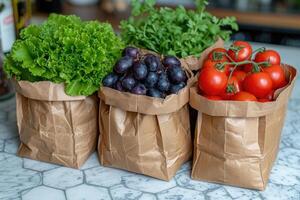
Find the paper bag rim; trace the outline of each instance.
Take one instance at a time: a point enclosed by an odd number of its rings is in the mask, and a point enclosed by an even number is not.
[[[264,116],[283,106],[287,104],[290,95],[295,83],[297,75],[297,71],[295,67],[285,64],[281,64],[290,72],[290,79],[288,85],[283,88],[279,89],[275,91],[275,95],[277,94],[278,96],[275,101],[262,103],[264,102],[236,101],[230,101],[222,100],[216,101],[207,99],[198,93],[198,89],[196,85],[192,86],[190,89],[190,105],[195,109],[206,114],[213,116],[241,117],[255,117]]]
[[[194,56],[189,56],[182,58],[183,62],[183,65],[188,66],[190,70],[195,71],[195,70],[199,70],[202,66],[202,64],[207,57],[210,52],[214,49],[217,48],[224,48],[224,40],[222,38],[218,37],[214,44],[205,49],[201,54],[199,58],[198,58]]]
[[[70,101],[83,100],[87,97],[85,96],[70,96],[65,93],[65,86],[62,82],[61,84],[54,83],[50,81],[41,81],[35,82],[23,81],[19,81],[13,80],[14,83],[16,91],[17,92],[22,95],[28,98],[36,100],[47,101]]]
[[[150,115],[155,115],[168,114],[176,111],[180,109],[189,102],[189,90],[195,79],[193,77],[189,79],[186,87],[180,90],[178,94],[168,95],[165,99],[161,98],[157,98],[151,97],[144,95],[138,95],[127,92],[121,92],[117,90],[107,87],[101,87],[98,93],[99,98],[103,101],[108,105],[120,108],[121,109],[127,111]]]

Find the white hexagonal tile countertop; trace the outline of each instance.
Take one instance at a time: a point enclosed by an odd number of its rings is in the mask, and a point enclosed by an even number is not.
[[[88,160],[80,170],[63,167],[56,165],[32,160],[24,158],[17,157],[16,153],[19,143],[16,124],[15,105],[14,98],[5,102],[0,102],[0,200],[111,200],[129,200],[133,199],[142,200],[224,200],[230,199],[257,200],[300,200],[300,84],[298,79],[290,101],[277,160],[272,170],[269,183],[265,191],[262,192],[215,184],[192,180],[190,179],[191,165],[191,161],[184,164],[171,181],[167,182],[144,176],[116,169],[107,168],[100,165],[96,153],[92,154]],[[300,53],[300,49],[280,46],[266,45],[269,48],[274,48],[280,52],[284,62],[300,68],[299,59]],[[262,44],[254,44],[254,49],[263,46]]]

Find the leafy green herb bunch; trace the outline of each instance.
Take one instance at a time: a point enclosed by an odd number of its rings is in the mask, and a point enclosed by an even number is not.
[[[122,21],[120,26],[121,30],[121,37],[126,43],[151,50],[164,55],[173,55],[182,58],[193,55],[198,57],[203,50],[215,43],[218,37],[228,40],[233,30],[238,30],[238,26],[234,17],[228,17],[221,19],[217,18],[204,10],[208,2],[204,0],[196,0],[196,10],[187,10],[182,5],[174,9],[167,7],[156,8],[155,6],[156,0],[131,0],[132,8],[132,15],[128,20]]]

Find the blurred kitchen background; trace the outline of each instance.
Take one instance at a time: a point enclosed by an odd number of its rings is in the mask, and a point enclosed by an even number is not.
[[[250,41],[291,46],[300,47],[300,0],[208,0],[209,4],[207,10],[217,17],[236,16],[240,30],[231,36],[233,40],[246,40]],[[117,32],[120,20],[127,18],[130,12],[129,0],[0,0],[0,19],[1,55],[3,55],[9,52],[12,44],[21,29],[32,23],[40,23],[44,21],[50,13],[75,14],[86,20],[94,20],[107,21],[111,23]],[[0,59],[0,100],[7,97],[11,96],[13,92],[4,77],[3,71],[1,68],[1,56]],[[194,8],[193,0],[157,0],[158,6],[174,6],[181,4],[190,9]]]
[[[240,31],[232,36],[235,39],[240,39],[259,42],[287,45],[300,47],[300,0],[209,0],[208,11],[217,16],[218,17],[231,16],[235,16],[237,19],[240,27]],[[119,21],[129,16],[130,10],[128,4],[129,0],[36,0],[32,0],[32,21],[37,23],[47,17],[47,13],[54,12],[68,14],[76,14],[85,19],[97,19],[103,21],[107,21],[111,22],[116,30],[118,30]],[[193,9],[193,0],[158,0],[158,5],[176,6],[177,4],[181,4],[189,8]],[[19,9],[21,13],[26,11],[26,3],[29,0],[17,0]]]
[[[209,0],[208,11],[219,17],[230,16],[235,16],[237,19],[241,30],[233,35],[233,39],[240,39],[252,41],[287,45],[300,47],[300,0]],[[36,0],[33,9],[33,20],[45,12],[57,12],[69,14],[73,13],[78,15],[85,19],[96,19],[111,22],[116,30],[118,29],[118,24],[120,20],[126,18],[129,14],[128,0],[63,0]],[[193,0],[157,0],[158,4],[161,5],[176,6],[177,4],[181,4],[189,8],[193,8]]]

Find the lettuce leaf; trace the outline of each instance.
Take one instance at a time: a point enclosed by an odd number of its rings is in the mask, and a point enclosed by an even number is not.
[[[121,50],[125,47],[120,38],[116,36],[110,24],[106,23],[100,23],[96,21],[81,21],[80,18],[73,15],[65,16],[55,14],[51,14],[46,22],[40,25],[31,25],[24,29],[20,34],[20,38],[14,43],[11,53],[5,58],[4,69],[11,77],[15,77],[19,80],[25,80],[33,82],[38,81],[51,81],[55,83],[62,83],[66,84],[65,91],[67,94],[72,96],[83,95],[87,96],[93,94],[100,87],[103,77],[108,73],[112,71],[113,64],[121,55]]]

